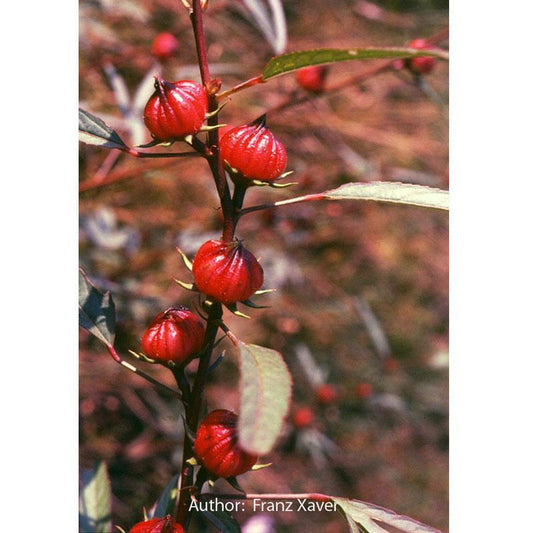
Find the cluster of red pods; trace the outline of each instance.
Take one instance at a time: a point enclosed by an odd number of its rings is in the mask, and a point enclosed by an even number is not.
[[[263,284],[263,270],[255,256],[238,241],[209,240],[200,247],[192,263],[194,288],[209,300],[229,306],[248,301]],[[156,78],[155,91],[147,102],[144,112],[144,120],[155,142],[162,143],[183,140],[202,131],[208,108],[208,96],[203,86],[191,80],[171,82]],[[229,129],[220,139],[220,153],[233,180],[248,186],[255,180],[270,182],[278,179],[284,172],[287,158],[284,146],[271,132],[262,117],[252,123]],[[141,342],[143,354],[150,359],[161,364],[183,366],[201,353],[205,335],[205,325],[203,319],[185,307],[174,306],[158,314],[143,335]],[[237,431],[238,415],[228,410],[216,410],[209,413],[198,428],[193,448],[197,461],[214,477],[231,478],[250,470],[259,458],[243,450],[238,444]],[[169,517],[138,522],[129,533],[182,533],[182,528]],[[161,60],[176,49],[176,44],[166,37],[154,44],[154,54]]]

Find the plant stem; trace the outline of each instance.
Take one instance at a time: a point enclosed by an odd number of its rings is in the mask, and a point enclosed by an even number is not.
[[[207,159],[213,175],[220,200],[223,216],[223,225],[222,240],[229,241],[232,239],[234,232],[234,215],[230,192],[225,173],[223,162],[220,156],[219,149],[219,136],[218,129],[216,128],[208,132],[208,147],[212,153]],[[208,96],[208,112],[213,113],[208,119],[208,126],[218,126],[218,114],[214,113],[218,108],[218,104],[215,86],[211,81],[203,25],[203,18],[200,4],[200,0],[193,0],[192,4],[191,19],[195,40],[201,77]]]
[[[243,494],[238,493],[234,494],[226,494],[205,493],[195,496],[199,499],[205,498],[224,499],[247,500],[261,499],[262,500],[303,500],[303,499],[315,501],[326,502],[331,500],[331,497],[320,493],[302,493],[298,494],[290,493],[276,493],[254,494],[251,493]]]
[[[220,304],[214,303],[209,311],[206,332],[198,369],[191,394],[190,402],[186,409],[186,422],[188,427],[192,432],[196,432],[202,409],[204,388],[212,354],[222,314],[222,308]],[[193,467],[186,461],[193,456],[192,444],[187,434],[184,435],[184,448],[183,452],[179,502],[178,501],[177,521],[186,528],[189,521],[190,490],[182,490],[193,486]]]
[[[241,215],[242,211],[242,207],[248,187],[244,184],[236,181],[232,201],[233,206],[233,210],[234,224],[233,231],[235,234],[236,227]]]
[[[164,158],[187,157],[198,157],[202,155],[202,154],[195,152],[180,152],[174,153],[162,152],[154,153],[144,152],[140,152],[133,148],[127,147],[129,148],[122,150],[126,153],[134,157],[141,158]]]
[[[114,346],[110,345],[106,345],[109,353],[114,360],[121,365],[136,374],[153,384],[162,389],[173,394],[175,396],[180,399],[182,398],[182,394],[179,392],[169,387],[142,371],[123,359],[115,350]]]
[[[239,216],[241,217],[246,214],[262,210],[269,209],[301,202],[306,202],[323,200],[327,199],[324,193],[314,193],[316,194],[311,194],[280,201],[270,204],[263,204],[249,207],[245,209],[240,210]]]
[[[258,75],[229,89],[218,94],[217,98],[220,100],[233,94],[250,87],[261,83],[265,83],[262,77],[262,75]]]

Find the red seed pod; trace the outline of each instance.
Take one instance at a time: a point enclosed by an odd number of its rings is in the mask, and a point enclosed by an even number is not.
[[[436,63],[436,59],[433,57],[421,57],[408,58],[405,63],[407,68],[409,68],[413,73],[418,74],[426,74],[431,72],[435,67]],[[418,38],[410,42],[408,46],[411,48],[422,50],[429,50],[431,47],[425,39]]]
[[[328,70],[326,66],[321,65],[319,66],[312,66],[298,70],[296,76],[297,81],[300,86],[301,87],[306,90],[317,94],[323,92],[325,88],[325,81]]]
[[[238,418],[236,414],[230,411],[221,409],[210,412],[198,428],[194,445],[194,451],[197,458],[208,471],[217,476],[225,478],[237,476],[251,469],[257,461],[258,457],[247,453],[238,446],[237,425]]]
[[[158,361],[182,363],[200,351],[204,340],[205,328],[203,321],[196,315],[183,306],[170,308],[158,314],[144,334],[141,342],[143,352],[149,357]]]
[[[168,515],[164,518],[156,518],[137,523],[130,529],[129,533],[184,533],[183,527],[175,522],[171,515]]]
[[[266,119],[264,115],[250,124],[237,127],[227,132],[220,141],[220,150],[222,157],[229,165],[240,173],[243,177],[251,180],[272,181],[278,178],[285,171],[287,157],[285,148],[281,142],[276,139],[266,125]]]
[[[154,138],[160,141],[172,141],[181,139],[188,135],[198,133],[204,121],[208,106],[206,93],[203,87],[194,81],[184,80],[172,83],[156,77],[155,86],[155,91],[149,99],[145,107],[143,118],[146,125]]]
[[[302,429],[311,425],[314,419],[314,414],[311,408],[307,407],[300,407],[294,411],[292,418],[293,425],[298,429]]]
[[[333,385],[329,384],[322,384],[317,388],[316,393],[317,398],[319,402],[325,405],[330,405],[336,403],[338,399],[338,391]]]
[[[174,56],[177,51],[179,47],[179,43],[175,36],[168,32],[164,32],[157,35],[154,39],[152,43],[151,51],[154,56],[161,61],[165,61],[169,59]]]
[[[202,245],[194,258],[192,270],[196,287],[204,294],[226,305],[248,300],[263,284],[263,270],[254,255],[245,248],[240,241],[225,242],[217,240],[210,240]]]

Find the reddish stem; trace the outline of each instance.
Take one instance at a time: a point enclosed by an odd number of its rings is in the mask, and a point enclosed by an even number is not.
[[[263,79],[262,75],[258,75],[229,89],[218,94],[217,99],[220,100],[238,92],[245,89],[261,83],[266,83]]]
[[[222,240],[229,241],[233,238],[235,223],[230,191],[225,175],[224,165],[219,152],[219,136],[218,129],[214,128],[208,132],[208,146],[212,154],[208,160],[215,182],[221,205],[224,220],[223,227]],[[206,47],[203,26],[203,18],[199,0],[193,0],[192,5],[191,20],[194,33],[200,71],[203,84],[207,92],[208,98],[208,112],[214,114],[208,118],[208,126],[218,126],[218,114],[214,113],[218,108],[217,95],[212,86]]]
[[[153,384],[171,393],[177,397],[181,399],[183,394],[169,387],[158,381],[154,378],[132,365],[128,362],[123,359],[115,350],[114,346],[106,344],[108,351],[113,359],[124,367],[148,381]]]
[[[326,502],[331,501],[332,497],[319,493],[301,493],[297,494],[289,493],[274,493],[254,494],[250,493],[244,494],[222,494],[204,493],[197,496],[198,499],[205,498],[225,499],[246,500],[260,499],[263,500],[303,500],[303,499],[315,501]]]
[[[249,207],[240,211],[239,216],[242,216],[249,213],[257,211],[262,210],[303,202],[318,201],[327,199],[324,193],[315,193],[312,194],[280,201],[270,204],[263,204]]]

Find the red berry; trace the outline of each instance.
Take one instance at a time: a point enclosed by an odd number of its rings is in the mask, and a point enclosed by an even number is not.
[[[155,91],[149,99],[145,107],[143,118],[146,125],[154,138],[160,141],[172,141],[181,139],[188,135],[198,133],[204,121],[208,106],[206,93],[203,87],[194,81],[184,80],[172,83],[156,77],[155,86]]]
[[[198,459],[207,470],[216,476],[225,478],[239,475],[251,469],[257,461],[257,456],[249,454],[240,448],[238,444],[237,427],[238,416],[230,411],[221,409],[210,412],[198,428],[194,445],[194,451]]]
[[[192,270],[196,287],[204,294],[226,305],[247,300],[263,285],[263,270],[254,255],[245,248],[240,241],[225,242],[217,240],[210,240],[202,245],[194,258]]]
[[[373,388],[371,384],[366,382],[361,382],[356,385],[355,392],[357,397],[361,399],[367,399],[371,397],[373,393]]]
[[[196,315],[183,306],[166,309],[167,310],[158,314],[144,334],[141,342],[143,352],[150,358],[166,362],[171,361],[181,363],[200,351],[204,340],[205,328],[203,321]]]
[[[183,527],[175,522],[171,515],[168,515],[164,518],[157,518],[137,523],[130,529],[129,533],[184,533]]]
[[[179,43],[177,39],[171,33],[165,32],[157,35],[154,39],[152,44],[151,51],[154,56],[161,61],[165,61],[172,57],[175,54],[179,47]]]
[[[406,65],[413,73],[418,74],[426,74],[432,71],[436,64],[436,59],[433,57],[421,57],[423,56],[411,58],[406,60]],[[431,48],[425,39],[418,38],[410,42],[408,46],[411,48],[422,50],[426,50]]]
[[[325,405],[335,404],[338,398],[338,393],[336,389],[333,385],[329,384],[322,384],[317,388],[316,393],[317,398],[319,402]]]
[[[327,73],[327,66],[311,66],[297,71],[296,78],[299,85],[305,90],[316,93],[320,93],[324,91],[325,87],[325,81]]]
[[[293,425],[297,428],[302,429],[308,426],[313,422],[314,418],[314,414],[310,407],[299,407],[293,414],[292,419]]]
[[[276,139],[266,125],[264,115],[257,120],[248,125],[239,126],[227,132],[220,141],[220,150],[222,157],[229,165],[240,173],[243,177],[251,180],[272,181],[278,178],[286,168],[286,152],[282,143]]]

